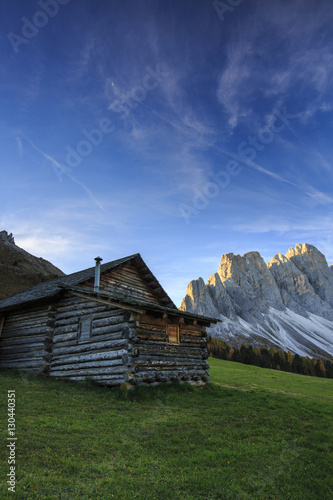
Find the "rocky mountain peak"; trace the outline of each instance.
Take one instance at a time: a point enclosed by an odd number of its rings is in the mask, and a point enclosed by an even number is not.
[[[298,269],[307,277],[315,292],[321,299],[325,301],[333,308],[333,274],[331,273],[325,257],[317,248],[308,244],[298,245],[294,249],[292,248],[287,252],[286,257],[295,264]]]
[[[254,265],[255,267],[263,269],[265,267],[265,263],[262,258],[259,252],[254,251],[246,253],[242,256],[231,253],[226,254],[222,255],[220,265],[218,272],[220,277],[223,282],[231,277],[235,278],[234,274],[236,270],[240,277],[247,269]]]
[[[218,273],[225,288],[231,298],[240,308],[240,314],[243,319],[253,322],[257,318],[261,318],[261,313],[266,312],[269,306],[274,306],[280,310],[283,306],[279,292],[273,279],[262,257],[257,251],[247,253],[242,256],[238,255],[228,254],[222,257],[220,266]],[[261,300],[265,295],[266,301]]]
[[[42,258],[35,257],[16,245],[13,234],[3,230],[0,233],[0,299],[5,298],[25,289],[40,282],[49,280],[64,275],[61,270]]]
[[[267,265],[269,269],[272,265],[286,264],[288,262],[289,262],[286,256],[280,253],[277,253],[271,260]]]
[[[194,300],[194,297],[198,296],[201,292],[205,287],[205,285],[204,281],[200,276],[200,278],[196,280],[192,280],[187,287],[186,293],[190,299]]]
[[[205,286],[202,278],[191,282],[180,309],[219,318],[223,321],[210,332],[229,340],[234,339],[248,343],[266,344],[304,354],[317,352],[321,355],[333,354],[333,279],[332,266],[328,267],[325,256],[315,247],[309,244],[297,244],[295,248],[291,247],[285,255],[278,253],[266,264],[260,254],[256,251],[246,253],[242,256],[229,253],[222,255],[220,266],[217,273],[211,275]]]
[[[9,233],[5,230],[1,231],[0,232],[0,239],[1,241],[9,243],[15,245],[15,241],[12,233],[8,234]]]
[[[306,259],[309,264],[316,266],[319,264],[327,267],[327,262],[325,257],[315,246],[305,243],[303,244],[296,244],[295,248],[291,247],[286,254],[286,258],[292,260],[292,259],[296,260],[297,257],[300,262],[300,258]]]
[[[205,285],[204,281],[201,277],[196,280],[192,280],[187,287],[186,295],[182,302],[181,309],[191,312],[198,311],[198,314],[214,317],[219,314],[214,303],[214,300],[210,292],[209,288]]]

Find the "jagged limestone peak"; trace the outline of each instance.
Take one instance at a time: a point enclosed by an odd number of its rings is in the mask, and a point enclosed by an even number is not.
[[[207,316],[219,318],[220,314],[216,306],[214,298],[210,291],[209,287],[206,286],[202,278],[198,278],[197,280],[192,280],[189,284],[187,288],[186,295],[184,298],[180,307],[180,310],[202,314]]]
[[[333,276],[328,265],[325,257],[317,248],[312,245],[306,244],[297,244],[294,250],[292,247],[285,256],[291,260],[304,275],[306,275],[316,294],[318,294],[321,299],[327,302],[333,308]]]
[[[196,295],[200,294],[200,290],[201,290],[205,288],[205,284],[203,278],[200,277],[196,280],[192,280],[187,287],[186,292],[187,295],[193,300]]]
[[[252,339],[260,345],[265,341],[271,345],[292,349],[296,352],[317,353],[332,353],[333,325],[333,265],[329,268],[323,254],[315,246],[304,243],[291,247],[285,255],[278,253],[266,264],[260,254],[256,251],[246,253],[242,256],[232,253],[222,255],[219,270],[210,276],[206,284],[200,279],[191,283],[187,290],[187,295],[183,301],[182,308],[191,312],[207,315],[222,319],[222,323],[211,328],[211,333],[229,340],[242,338],[248,343]]]
[[[305,243],[303,244],[296,244],[295,248],[291,247],[286,254],[286,259],[292,259],[293,257],[302,256],[308,258],[310,263],[311,262],[321,263],[327,266],[327,262],[325,256],[314,246],[310,244]]]
[[[284,264],[289,261],[288,260],[286,256],[280,253],[278,253],[267,263],[267,267],[270,269],[275,263],[277,265]]]
[[[251,269],[255,270],[256,269],[265,272],[266,268],[266,264],[260,254],[256,251],[253,251],[246,253],[242,256],[237,254],[230,253],[222,255],[220,266],[218,270],[218,273],[223,283],[227,280],[231,279],[240,286],[241,282],[244,277],[249,271]]]

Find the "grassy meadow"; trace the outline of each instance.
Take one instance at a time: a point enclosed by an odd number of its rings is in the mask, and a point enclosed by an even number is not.
[[[159,500],[222,499],[333,499],[332,433],[333,407],[333,380],[303,376],[214,359],[210,359],[212,384],[202,389],[176,384],[140,388],[136,391],[123,391],[95,386],[91,383],[80,384],[0,370],[0,412],[1,432],[0,499],[125,499]],[[10,388],[16,390],[16,493],[8,492],[6,482],[9,471],[7,441],[7,392]]]

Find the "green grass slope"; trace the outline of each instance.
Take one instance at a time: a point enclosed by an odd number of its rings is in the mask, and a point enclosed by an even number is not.
[[[175,385],[142,388],[137,391],[124,393],[118,390],[25,375],[0,370],[1,404],[1,435],[0,498],[37,499],[149,499],[168,500],[183,499],[331,499],[333,494],[332,444],[333,380],[312,378],[219,360],[210,359],[212,384],[203,389]],[[7,462],[7,389],[16,390],[17,485],[15,494],[8,492],[6,483],[9,466]]]

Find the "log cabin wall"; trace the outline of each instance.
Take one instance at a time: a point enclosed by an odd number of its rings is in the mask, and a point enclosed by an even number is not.
[[[53,353],[49,372],[50,376],[67,378],[79,381],[89,377],[102,384],[111,385],[121,385],[124,381],[124,373],[128,366],[128,351],[132,352],[130,341],[132,324],[129,320],[131,315],[128,311],[67,294],[57,305],[53,342]]]
[[[0,339],[0,368],[10,368],[27,369],[39,372],[45,371],[51,358],[53,330],[55,314],[55,309],[54,305],[40,305],[40,306],[9,313],[4,317],[3,326]]]
[[[209,380],[209,366],[207,362],[208,357],[205,327],[193,324],[193,321],[175,317],[171,318],[158,318],[151,315],[145,315],[135,314],[136,323],[135,330],[136,336],[131,340],[137,347],[138,356],[131,360],[132,367],[125,372],[125,381],[133,385],[138,385],[142,383],[148,383],[178,381],[189,381],[198,385],[205,385]],[[178,338],[169,338],[176,332],[178,332]]]

